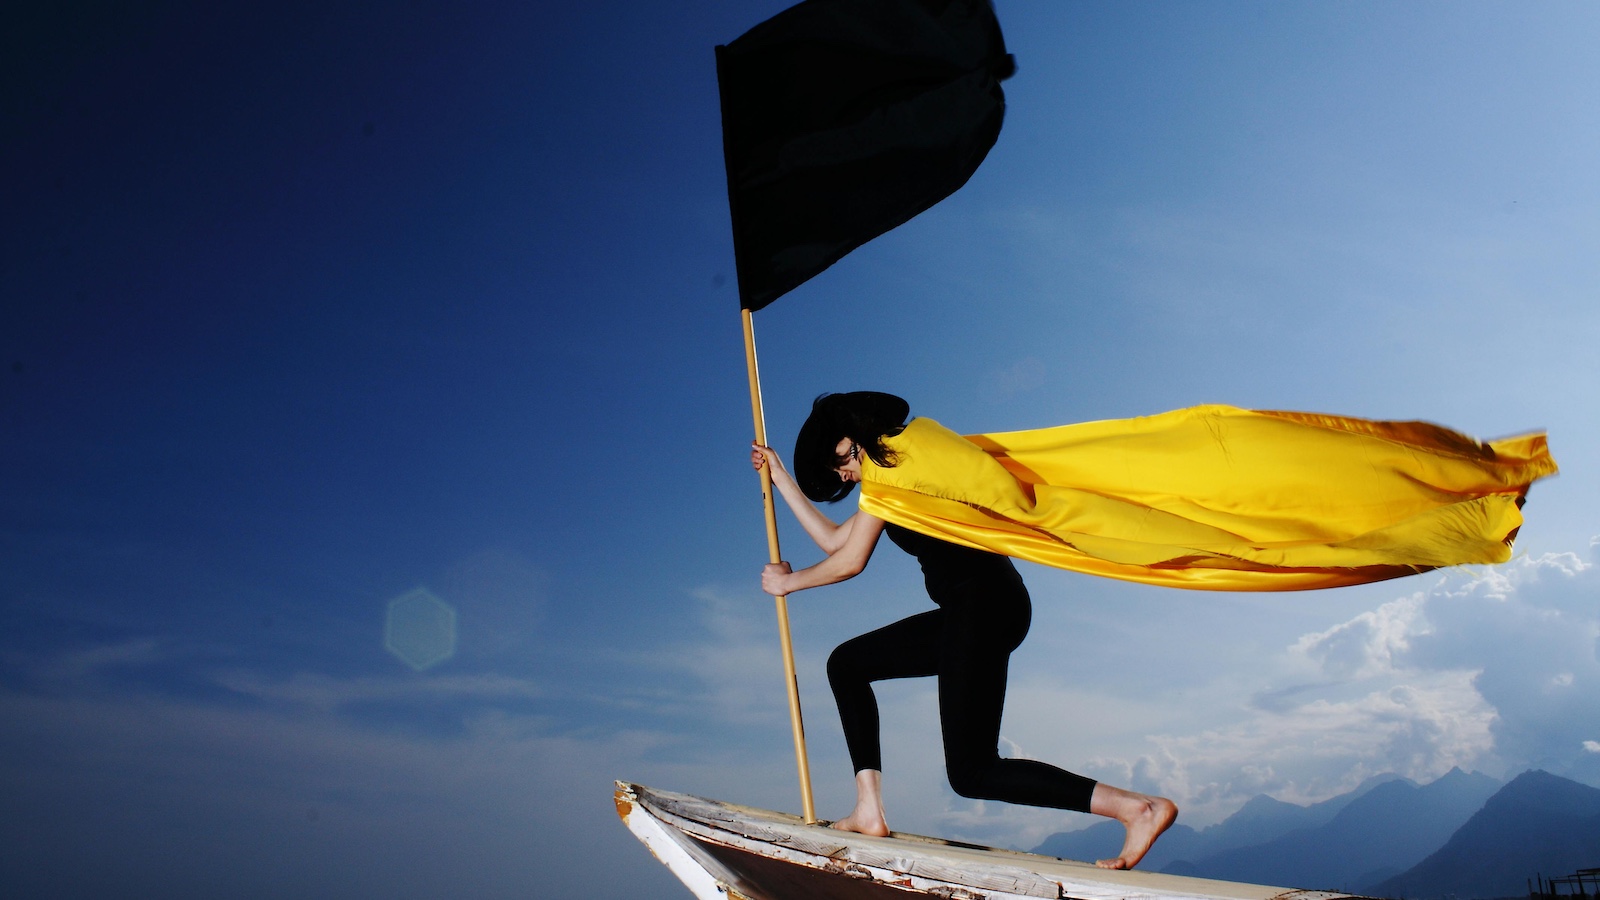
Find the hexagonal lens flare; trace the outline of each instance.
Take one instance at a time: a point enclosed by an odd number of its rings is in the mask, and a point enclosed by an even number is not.
[[[440,663],[454,655],[457,643],[456,610],[425,588],[419,588],[389,600],[384,629],[384,646],[390,653],[417,671],[422,671]]]

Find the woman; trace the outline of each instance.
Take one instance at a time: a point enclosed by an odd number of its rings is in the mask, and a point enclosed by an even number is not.
[[[817,564],[794,572],[786,561],[766,566],[762,575],[763,590],[777,596],[849,579],[864,570],[882,534],[919,560],[929,595],[938,607],[845,642],[829,657],[828,672],[856,775],[857,801],[850,814],[832,825],[837,829],[881,836],[889,834],[882,802],[878,714],[871,682],[895,678],[937,676],[947,773],[952,787],[961,796],[1088,812],[1117,819],[1126,827],[1126,840],[1118,856],[1097,862],[1103,868],[1132,869],[1176,818],[1178,808],[1170,800],[1118,789],[1037,761],[1001,758],[997,752],[1009,656],[1026,636],[1031,616],[1030,598],[1010,558],[936,539],[859,511],[837,525],[812,503],[840,501],[862,480],[863,456],[878,467],[891,468],[900,460],[884,442],[905,428],[910,406],[900,398],[875,391],[820,396],[799,434],[794,455],[795,475],[791,477],[772,448],[753,444],[752,465],[769,468],[774,483],[806,531],[828,556]]]

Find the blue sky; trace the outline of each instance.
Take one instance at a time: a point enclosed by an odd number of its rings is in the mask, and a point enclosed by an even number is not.
[[[618,778],[772,808],[799,809],[770,603],[755,577],[765,557],[739,334],[711,51],[786,4],[734,3],[149,5],[7,13],[0,64],[0,580],[0,866],[25,896],[307,896],[676,896],[680,889],[614,818],[609,783]],[[1486,438],[1546,427],[1563,474],[1534,488],[1514,563],[1347,590],[1285,595],[1190,595],[1026,567],[1038,614],[1013,667],[1006,750],[1178,798],[1191,825],[1217,820],[1258,791],[1296,802],[1323,798],[1384,770],[1428,780],[1456,765],[1504,777],[1535,765],[1600,786],[1600,578],[1595,569],[1600,209],[1600,11],[1588,4],[1035,3],[998,5],[1017,73],[1000,142],[966,188],[756,316],[771,439],[785,449],[817,392],[882,388],[959,431],[1001,430],[1142,414],[1205,402],[1436,421]],[[1087,818],[955,798],[941,775],[932,684],[904,681],[883,690],[889,816],[895,828],[1023,847]],[[791,598],[820,814],[843,811],[851,783],[821,663],[839,640],[926,607],[914,564],[888,546],[856,582]],[[453,657],[417,673],[384,650],[386,604],[422,587],[454,608],[460,632]],[[785,514],[786,556],[816,558]]]

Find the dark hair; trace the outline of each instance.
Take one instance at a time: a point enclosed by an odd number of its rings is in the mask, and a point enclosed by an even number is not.
[[[824,394],[814,400],[812,411],[799,431],[793,456],[795,479],[803,493],[814,502],[833,502],[847,497],[855,485],[839,478],[836,469],[842,464],[835,448],[845,437],[857,442],[875,464],[891,468],[896,462],[895,454],[883,444],[883,437],[899,434],[908,419],[910,407],[906,400],[894,395],[870,391]]]

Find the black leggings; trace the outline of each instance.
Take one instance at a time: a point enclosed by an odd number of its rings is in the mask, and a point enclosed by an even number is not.
[[[937,676],[941,725],[948,778],[954,791],[965,797],[1087,812],[1095,781],[1038,761],[1000,758],[997,750],[1006,686],[1009,655],[1025,638],[1031,619],[1031,605],[1025,588],[1013,570],[1010,578],[982,578],[932,591],[941,608],[910,617],[842,643],[830,656],[827,670],[855,771],[881,768],[878,707],[870,682],[899,678]]]

